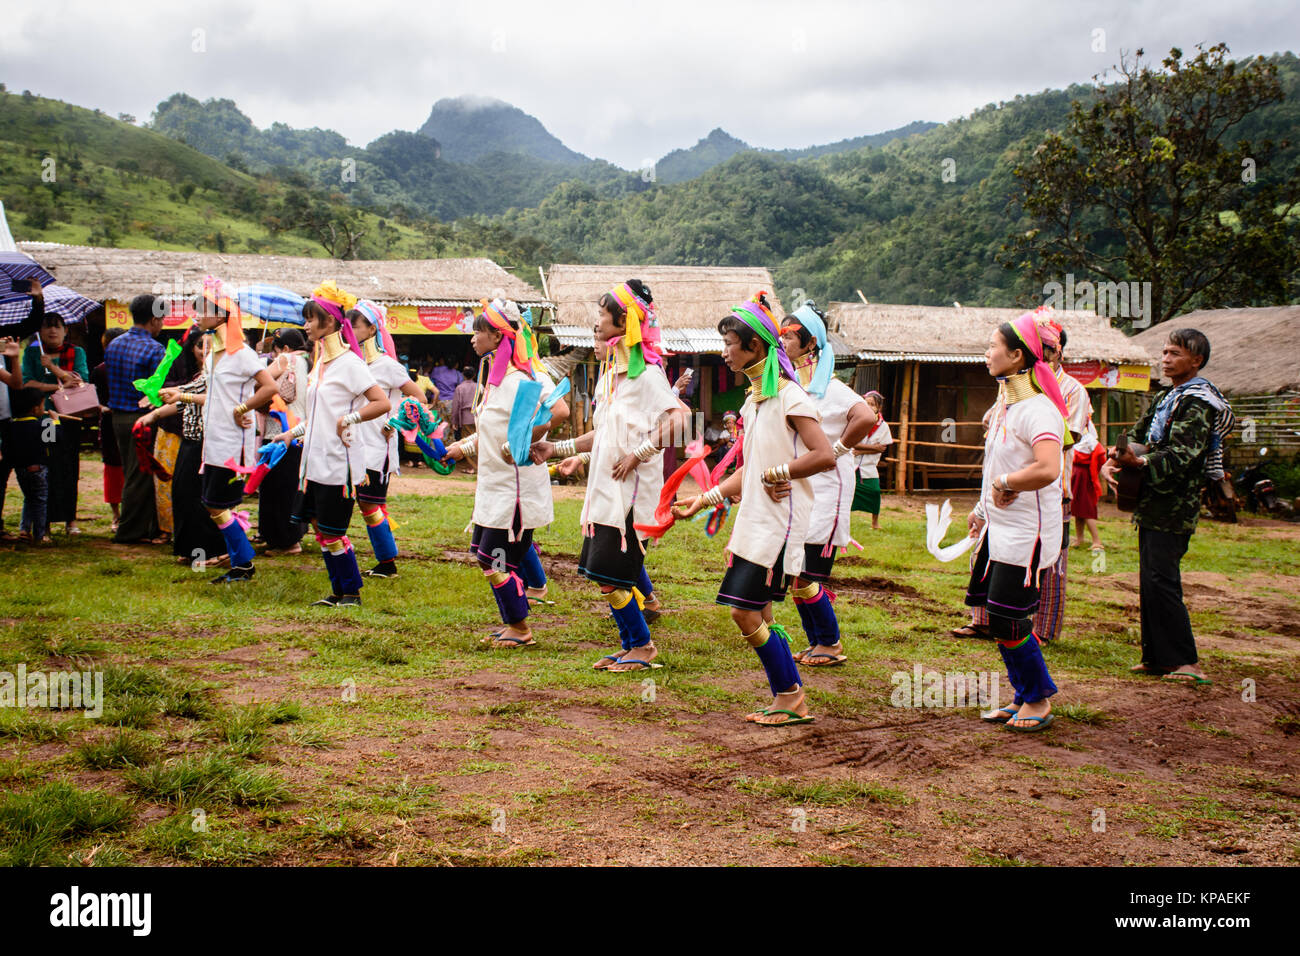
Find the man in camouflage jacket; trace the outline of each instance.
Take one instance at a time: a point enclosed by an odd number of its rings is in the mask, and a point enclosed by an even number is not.
[[[1172,331],[1160,358],[1162,373],[1173,385],[1156,396],[1147,413],[1134,426],[1133,441],[1149,446],[1145,454],[1136,457],[1131,449],[1119,454],[1114,452],[1101,471],[1112,486],[1117,468],[1141,469],[1143,480],[1133,518],[1139,533],[1139,590],[1141,621],[1142,660],[1131,671],[1162,676],[1167,680],[1188,683],[1211,683],[1200,666],[1188,612],[1182,596],[1180,564],[1197,524],[1203,487],[1208,480],[1222,477],[1222,441],[1234,424],[1232,413],[1219,391],[1198,374],[1209,359],[1210,345],[1204,334],[1192,328]]]

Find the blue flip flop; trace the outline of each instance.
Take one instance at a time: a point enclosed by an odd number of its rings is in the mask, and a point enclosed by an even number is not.
[[[981,715],[980,719],[985,722],[999,724],[1005,724],[1010,720],[1018,713],[1018,709],[1013,709],[1006,707],[1001,707],[994,713],[1000,713],[1008,715],[1004,717],[993,717],[985,715]]]
[[[1008,721],[1005,725],[1008,730],[1024,733],[1034,733],[1043,731],[1053,723],[1055,714],[1049,713],[1043,717],[1025,717],[1020,719],[1034,722],[1032,726],[1026,727],[1015,726]]]

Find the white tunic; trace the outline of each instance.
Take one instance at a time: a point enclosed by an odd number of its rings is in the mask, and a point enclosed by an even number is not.
[[[593,524],[606,525],[624,531],[628,511],[632,510],[634,523],[649,524],[653,522],[664,480],[662,452],[641,464],[625,479],[616,482],[611,475],[615,464],[647,440],[663,415],[682,405],[668,383],[662,366],[651,364],[634,380],[621,373],[605,373],[596,385],[597,402],[593,416],[594,436],[585,498],[580,520],[583,528]],[[608,399],[604,398],[607,385],[613,390]]]
[[[337,420],[353,411],[358,411],[369,402],[364,396],[366,391],[377,384],[364,361],[349,349],[328,362],[319,362],[309,377],[306,404],[307,414],[300,468],[300,484],[308,480],[325,485],[345,486],[350,478],[354,488],[365,479],[365,454],[359,435],[361,423],[351,427],[351,447],[345,446],[337,432]]]
[[[850,520],[852,501],[855,489],[854,466],[851,456],[846,454],[837,459],[835,470],[812,475],[809,479],[813,495],[813,507],[805,539],[806,543],[839,546],[848,545],[850,538]],[[864,399],[841,381],[832,377],[824,397],[820,399],[810,395],[821,416],[821,425],[830,445],[841,438],[847,425],[848,415],[855,405],[866,404]]]
[[[234,421],[233,412],[235,407],[251,398],[256,390],[255,375],[266,367],[264,362],[247,344],[231,355],[214,344],[205,361],[208,385],[204,409],[203,464],[225,467],[231,458],[239,465],[252,465],[256,458],[256,428],[241,429]]]
[[[381,353],[366,365],[369,372],[384,391],[392,406],[390,414],[355,426],[358,433],[358,441],[364,450],[365,468],[378,472],[386,481],[390,474],[399,474],[398,432],[394,431],[387,439],[382,432],[389,417],[396,414],[403,398],[402,389],[405,383],[410,381],[409,375],[397,360]]]
[[[1062,396],[1066,400],[1067,410],[1066,420],[1070,431],[1081,436],[1087,433],[1093,410],[1090,398],[1085,387],[1076,378],[1063,371],[1056,375]]]
[[[509,420],[519,386],[530,379],[522,372],[512,366],[499,386],[487,388],[481,407],[476,412],[477,440],[477,478],[473,516],[474,524],[488,528],[513,530],[515,513],[519,511],[522,531],[550,525],[554,518],[554,508],[548,468],[545,464],[519,466],[506,461],[500,447],[507,441]],[[547,377],[538,376],[543,388],[538,401],[546,398],[554,388]]]
[[[869,444],[887,446],[893,443],[893,436],[887,423],[882,414],[877,424],[861,444]],[[859,469],[859,475],[864,479],[879,478],[878,465],[883,453],[877,452],[858,456],[857,461]]]
[[[732,554],[770,569],[784,546],[784,572],[795,576],[803,570],[805,538],[812,509],[812,486],[808,478],[791,481],[791,494],[778,503],[769,497],[761,481],[764,469],[785,464],[807,451],[797,432],[786,423],[789,416],[801,416],[820,421],[820,415],[810,396],[798,385],[784,379],[777,396],[755,403],[752,395],[747,397],[741,411],[744,428],[742,499],[735,518],[728,548]]]
[[[986,518],[984,533],[988,536],[990,560],[1026,568],[1027,580],[1035,546],[1042,542],[1038,567],[1040,571],[1055,564],[1060,553],[1062,514],[1062,492],[1060,475],[1050,484],[1035,491],[1021,491],[1010,505],[1002,509],[993,505],[992,482],[996,477],[1017,471],[1034,463],[1033,445],[1039,440],[1051,440],[1059,446],[1063,438],[1064,423],[1058,409],[1046,395],[1037,394],[1007,406],[1000,401],[993,411],[986,443],[980,506]]]

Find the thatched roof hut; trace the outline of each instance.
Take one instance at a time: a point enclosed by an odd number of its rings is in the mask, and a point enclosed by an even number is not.
[[[143,291],[182,296],[196,294],[204,276],[213,274],[230,284],[270,283],[306,296],[323,280],[333,278],[343,288],[386,305],[433,306],[472,306],[499,288],[523,307],[550,308],[552,304],[531,286],[487,258],[412,260],[338,260],[287,256],[83,247],[41,242],[21,242],[18,248],[37,259],[61,283],[93,299],[126,301]]]
[[[592,329],[598,318],[597,301],[602,294],[629,278],[639,278],[650,287],[663,330],[715,330],[718,322],[734,305],[746,301],[757,291],[766,290],[778,317],[785,315],[767,268],[639,265],[585,265],[561,264],[552,266],[546,273],[545,292],[556,305],[556,325]]]
[[[848,342],[857,348],[860,358],[878,361],[982,362],[991,331],[999,324],[1023,315],[1024,309],[913,306],[833,302],[828,311],[828,319]],[[1117,365],[1151,364],[1159,351],[1153,352],[1110,325],[1109,320],[1090,311],[1062,310],[1053,315],[1068,334],[1066,353],[1071,362],[1094,361]]]
[[[1134,340],[1158,356],[1173,329],[1197,328],[1209,338],[1211,351],[1205,374],[1229,399],[1239,424],[1227,445],[1230,468],[1255,460],[1263,448],[1286,458],[1300,454],[1300,353],[1295,344],[1295,331],[1300,325],[1300,306],[1200,310],[1181,315],[1142,332]]]
[[[1275,394],[1286,391],[1300,391],[1300,352],[1295,343],[1295,333],[1300,327],[1300,306],[1281,306],[1277,307],[1200,310],[1184,314],[1146,330],[1134,337],[1134,341],[1157,358],[1171,330],[1190,327],[1201,330],[1210,340],[1211,356],[1205,375],[1226,395]]]
[[[859,364],[856,389],[880,391],[885,397],[885,416],[896,428],[897,446],[884,463],[895,490],[968,486],[978,481],[982,456],[982,415],[996,397],[996,385],[983,365],[992,329],[1023,314],[1024,309],[913,306],[833,302],[828,310],[828,321],[856,351]],[[1110,389],[1148,389],[1153,354],[1091,311],[1061,310],[1054,315],[1067,332],[1066,371],[1091,388],[1099,429],[1106,434],[1109,421],[1127,418],[1137,401],[1132,395],[1122,400],[1109,394]]]

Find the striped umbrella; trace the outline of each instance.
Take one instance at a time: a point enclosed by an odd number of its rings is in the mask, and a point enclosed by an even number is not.
[[[18,292],[26,292],[26,280],[36,279],[43,287],[54,282],[54,276],[39,265],[34,259],[22,252],[12,252],[0,252],[0,300],[11,298],[15,290],[15,285],[21,283],[22,287]]]
[[[236,295],[237,302],[242,313],[254,316],[268,322],[277,322],[303,326],[305,321],[301,313],[306,299],[288,290],[268,284],[251,284],[238,288]]]
[[[63,286],[56,284],[47,284],[42,290],[44,298],[44,312],[59,314],[69,324],[81,322],[90,312],[99,307],[99,303]],[[21,293],[12,293],[0,297],[0,326],[19,323],[28,317],[31,309],[32,297]]]

